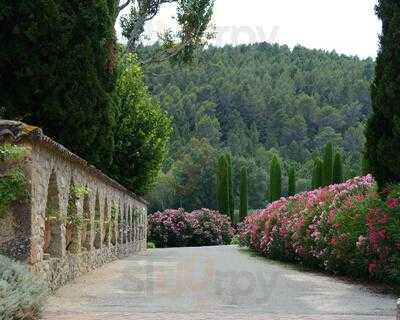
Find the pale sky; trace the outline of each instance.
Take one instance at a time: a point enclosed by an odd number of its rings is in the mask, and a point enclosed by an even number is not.
[[[378,0],[216,0],[216,4],[213,19],[213,24],[216,28],[217,34],[212,43],[218,46],[229,44],[235,45],[245,43],[261,42],[265,41],[275,43],[286,44],[291,47],[299,44],[309,48],[316,48],[351,55],[356,55],[361,58],[376,57],[378,46],[378,36],[381,30],[381,23],[375,15],[374,7]],[[154,39],[157,33],[175,25],[173,18],[175,14],[175,8],[167,4],[158,16],[147,27],[147,33]]]

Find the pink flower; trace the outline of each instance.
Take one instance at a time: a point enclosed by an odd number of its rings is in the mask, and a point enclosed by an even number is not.
[[[247,217],[240,229],[241,239],[245,238],[250,247],[262,254],[276,258],[304,263],[311,262],[316,263],[327,270],[334,271],[338,264],[344,265],[349,264],[349,272],[359,275],[363,272],[375,276],[379,267],[385,263],[389,266],[393,256],[394,246],[400,251],[400,241],[393,237],[394,228],[395,220],[388,212],[390,208],[400,206],[400,199],[392,199],[384,205],[373,190],[374,181],[371,175],[363,177],[357,177],[346,182],[298,194],[292,197],[284,198],[269,204],[264,208]],[[360,255],[360,263],[354,264],[353,256]],[[355,238],[358,240],[351,244],[343,243]],[[360,230],[366,230],[365,234],[359,235]]]
[[[375,273],[377,269],[377,265],[375,261],[372,261],[368,263],[368,271],[370,275],[376,274]]]
[[[400,202],[400,199],[396,198],[390,198],[392,199],[387,199],[385,203],[387,207],[391,208],[392,209],[393,209],[398,206],[399,206]]]

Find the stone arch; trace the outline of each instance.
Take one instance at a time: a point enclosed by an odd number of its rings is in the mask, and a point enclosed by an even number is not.
[[[60,201],[59,188],[58,184],[56,171],[52,170],[48,181],[47,198],[46,202],[45,219],[45,229],[43,251],[45,255],[49,255],[51,257],[61,257],[63,252],[62,245],[62,214],[60,210]]]
[[[97,191],[96,194],[95,206],[94,217],[94,245],[95,249],[100,249],[102,245],[102,221],[101,212],[102,208],[101,207],[101,203],[99,191]]]
[[[92,223],[91,218],[90,201],[89,194],[85,194],[84,198],[83,199],[83,204],[82,219],[83,217],[81,232],[81,245],[86,251],[90,251],[91,249],[91,233]]]

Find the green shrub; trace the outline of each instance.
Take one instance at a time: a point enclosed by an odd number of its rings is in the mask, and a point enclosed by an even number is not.
[[[235,235],[232,237],[231,244],[232,245],[237,245],[241,246],[240,236],[239,235]]]
[[[23,171],[14,164],[22,159],[26,156],[27,152],[26,147],[9,144],[5,144],[0,146],[0,164],[4,164],[8,165],[7,170],[0,172],[0,219],[5,213],[9,206],[15,201],[23,199],[27,194],[27,185],[26,178]]]
[[[7,144],[5,144],[0,146],[0,163],[3,162],[10,162],[17,161],[21,160],[26,156],[27,152],[26,148],[22,146]]]
[[[27,185],[26,178],[21,169],[15,168],[3,174],[0,179],[0,217],[4,215],[7,209],[12,203],[25,197],[27,193]]]
[[[155,249],[156,247],[156,245],[152,242],[148,242],[147,245],[147,249]]]
[[[46,286],[41,282],[35,279],[26,267],[6,257],[0,255],[0,320],[35,319],[40,315],[47,292]]]
[[[133,55],[128,55],[126,59],[122,59],[120,63],[120,74],[117,81],[118,102],[114,109],[116,124],[113,131],[115,144],[112,164],[107,173],[126,187],[141,195],[150,191],[154,185],[168,150],[168,144],[171,131],[170,121],[167,114],[160,106],[156,100],[151,97],[145,85],[143,75],[140,66]]]

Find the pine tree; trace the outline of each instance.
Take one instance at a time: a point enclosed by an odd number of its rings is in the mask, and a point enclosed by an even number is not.
[[[322,186],[323,174],[323,164],[321,160],[322,159],[317,158],[314,162],[313,174],[312,179],[312,189],[314,190],[319,188]]]
[[[274,156],[271,162],[270,169],[270,202],[276,201],[276,200],[280,199],[282,193],[281,188],[282,182],[281,171],[281,167],[278,159],[274,154]]]
[[[333,147],[332,143],[328,143],[325,147],[324,153],[323,168],[323,186],[327,186],[331,184],[332,184],[333,166]]]
[[[248,213],[248,183],[247,168],[243,167],[242,167],[240,175],[240,222],[242,222],[246,217]]]
[[[340,153],[336,153],[333,168],[333,183],[336,184],[343,182],[343,168],[342,161]]]
[[[291,196],[295,195],[296,193],[296,177],[295,170],[292,166],[289,171],[288,180],[288,195]]]
[[[366,136],[367,140],[366,147],[366,156],[369,172],[373,174],[378,183],[380,191],[385,191],[387,187],[391,184],[400,182],[400,81],[400,32],[400,3],[396,0],[379,0],[376,10],[378,16],[382,21],[383,30],[380,39],[380,48],[376,62],[375,79],[371,88],[372,103],[373,113],[367,124]]]
[[[228,186],[229,210],[229,214],[232,220],[232,223],[234,220],[234,212],[235,208],[234,203],[234,197],[233,178],[232,159],[231,155],[230,153],[226,153],[225,157],[226,157],[227,168],[228,182]]]
[[[226,215],[230,215],[229,204],[229,192],[228,171],[227,160],[225,155],[221,155],[218,162],[217,179],[217,200],[219,212]]]

